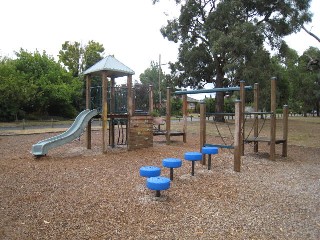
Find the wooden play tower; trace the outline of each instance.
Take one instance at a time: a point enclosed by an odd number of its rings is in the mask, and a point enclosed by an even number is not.
[[[86,109],[98,108],[101,114],[102,124],[102,151],[106,152],[108,146],[115,147],[115,126],[125,124],[124,130],[125,138],[125,145],[127,145],[128,150],[139,148],[153,146],[152,123],[152,118],[148,113],[135,115],[133,103],[132,78],[134,71],[110,55],[109,55],[85,71],[84,74],[86,82]],[[115,79],[119,77],[127,77],[125,100],[125,103],[120,111],[116,110],[117,97],[115,83]],[[100,76],[101,84],[99,87],[101,90],[101,99],[98,106],[92,106],[91,99],[92,79],[97,76]],[[91,120],[88,124],[86,134],[86,144],[88,149],[91,149]],[[110,86],[108,89],[108,83]]]

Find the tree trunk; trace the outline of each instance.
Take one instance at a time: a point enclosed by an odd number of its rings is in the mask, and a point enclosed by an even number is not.
[[[224,92],[216,92],[215,103],[215,112],[219,113],[223,113],[224,111]],[[221,88],[225,86],[223,86],[223,82],[224,76],[223,67],[220,63],[218,59],[217,61],[217,74],[215,84],[215,88]],[[222,115],[216,115],[215,120],[219,122],[224,122],[224,116]]]

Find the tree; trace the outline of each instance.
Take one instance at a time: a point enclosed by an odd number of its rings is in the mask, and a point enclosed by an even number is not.
[[[28,113],[34,113],[37,115],[45,116],[50,115],[55,115],[67,117],[73,117],[76,113],[76,109],[73,103],[78,101],[81,96],[81,81],[77,78],[75,78],[69,73],[58,63],[44,52],[42,54],[37,51],[33,53],[30,53],[22,49],[18,52],[16,52],[17,58],[14,62],[15,70],[15,75],[21,77],[21,81],[23,82],[23,86],[27,86],[28,98],[21,102],[20,109]],[[22,91],[18,89],[17,95]]]
[[[174,116],[182,116],[182,112],[183,102],[181,97],[179,96],[172,96],[171,99],[171,115]]]
[[[225,87],[236,83],[241,79],[236,79],[232,82],[225,78],[226,74],[244,65],[250,57],[254,55],[263,48],[264,42],[268,42],[272,48],[277,48],[281,46],[281,39],[285,36],[299,30],[304,23],[311,20],[311,14],[308,10],[310,6],[310,0],[298,0],[286,1],[270,0],[266,2],[265,0],[225,0],[221,1],[213,0],[185,0],[187,1],[176,0],[176,3],[180,5],[180,15],[179,17],[169,21],[167,25],[161,29],[162,34],[170,41],[180,42],[178,62],[171,64],[172,74],[177,75],[177,85],[190,86],[194,88],[201,88],[204,83],[213,82],[216,87]],[[223,93],[216,93],[216,112],[223,112],[223,105],[224,97]],[[153,0],[154,3],[160,0]]]
[[[1,93],[0,98],[0,121],[6,121],[17,120],[20,115],[24,115],[22,110],[23,106],[27,104],[33,99],[36,92],[36,86],[33,84],[25,81],[25,75],[21,72],[17,71],[14,60],[6,58],[2,58],[0,61],[0,89]]]
[[[297,52],[289,47],[285,44],[283,44],[278,55],[272,58],[275,71],[280,80],[277,84],[281,94],[278,94],[280,103],[284,104],[289,102],[290,109],[292,111],[306,114],[307,112],[318,108],[320,98],[320,77],[319,72],[320,66],[311,64],[310,59],[316,59],[320,57],[320,50],[312,47],[305,51],[302,56],[299,56]]]
[[[146,69],[143,73],[141,73],[139,77],[142,84],[147,86],[152,85],[153,85],[154,97],[154,103],[159,103],[159,86],[160,88],[162,99],[166,98],[164,97],[166,93],[165,84],[164,80],[163,82],[162,80],[166,78],[166,77],[161,68],[159,69],[159,64],[152,61],[150,64],[150,67]],[[160,78],[160,87],[159,84],[159,76]],[[159,71],[160,69],[160,77],[159,75]]]
[[[66,41],[62,44],[62,48],[59,52],[59,59],[64,65],[70,71],[74,77],[78,77],[81,72],[90,67],[103,58],[104,48],[102,44],[90,40],[87,45],[83,46],[78,42],[72,42]]]
[[[102,59],[103,59],[103,55],[105,50],[102,44],[95,42],[92,40],[90,41],[89,41],[87,45],[84,46],[83,57],[83,69],[81,69],[82,71],[89,68]]]
[[[310,65],[310,58],[315,59],[320,59],[320,50],[313,47],[308,48],[299,59],[299,63],[298,67],[300,72],[300,76],[299,80],[295,82],[294,90],[294,94],[302,103],[302,108],[304,113],[309,112],[313,110],[317,110],[317,116],[319,116],[320,88],[320,65]]]

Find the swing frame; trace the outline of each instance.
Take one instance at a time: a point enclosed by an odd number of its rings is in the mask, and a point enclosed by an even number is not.
[[[270,137],[259,137],[262,127],[259,130],[259,123],[258,119],[259,115],[266,112],[259,112],[258,109],[259,86],[257,82],[254,85],[254,110],[253,114],[255,115],[255,119],[253,128],[254,130],[254,135],[251,139],[250,137],[244,138],[245,134],[245,130],[244,123],[246,113],[244,112],[245,102],[245,90],[251,88],[246,88],[243,81],[240,82],[240,100],[235,100],[235,119],[234,150],[234,171],[240,172],[241,164],[241,156],[244,156],[244,142],[249,142],[247,143],[254,142],[254,152],[258,152],[259,142],[267,142],[270,146],[270,160],[275,160],[275,144],[282,144],[282,156],[285,157],[287,156],[288,123],[288,106],[286,105],[283,106],[283,131],[282,138],[276,139],[276,79],[274,76],[271,80],[271,112],[268,112],[271,114],[270,121]],[[231,149],[230,145],[220,145],[210,144],[210,145],[206,143],[206,110],[205,103],[201,101],[200,106],[200,149],[204,146],[216,146],[222,148],[227,148]],[[203,159],[202,164],[205,164],[205,159]],[[248,133],[250,134],[252,130]]]

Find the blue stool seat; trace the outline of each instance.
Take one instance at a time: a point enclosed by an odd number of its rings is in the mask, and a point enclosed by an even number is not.
[[[166,158],[162,160],[162,163],[164,167],[171,168],[178,168],[182,166],[182,161],[180,159],[174,158]]]
[[[198,161],[202,160],[202,154],[198,152],[186,152],[184,155],[185,160],[192,161]]]
[[[191,161],[192,162],[192,166],[191,175],[194,176],[194,167],[195,161],[199,161],[202,160],[202,153],[198,152],[186,152],[184,155],[185,160]]]
[[[202,147],[202,153],[205,154],[218,154],[218,148],[216,147]]]
[[[182,166],[182,161],[180,159],[174,158],[166,158],[162,160],[162,163],[164,167],[170,168],[170,180],[173,180],[173,168],[178,168]]]
[[[153,166],[144,166],[140,168],[140,176],[151,178],[149,177],[155,177],[160,176],[161,172],[161,169],[159,167]]]
[[[202,147],[202,154],[204,154],[204,164],[205,162],[205,154],[208,154],[209,158],[208,156],[208,170],[212,169],[211,168],[211,155],[214,154],[218,154],[218,147]]]
[[[149,188],[151,190],[155,190],[156,192],[156,197],[160,197],[160,191],[162,190],[166,190],[170,188],[170,179],[165,177],[157,176],[159,177],[153,177],[147,178],[146,182],[147,188]]]

